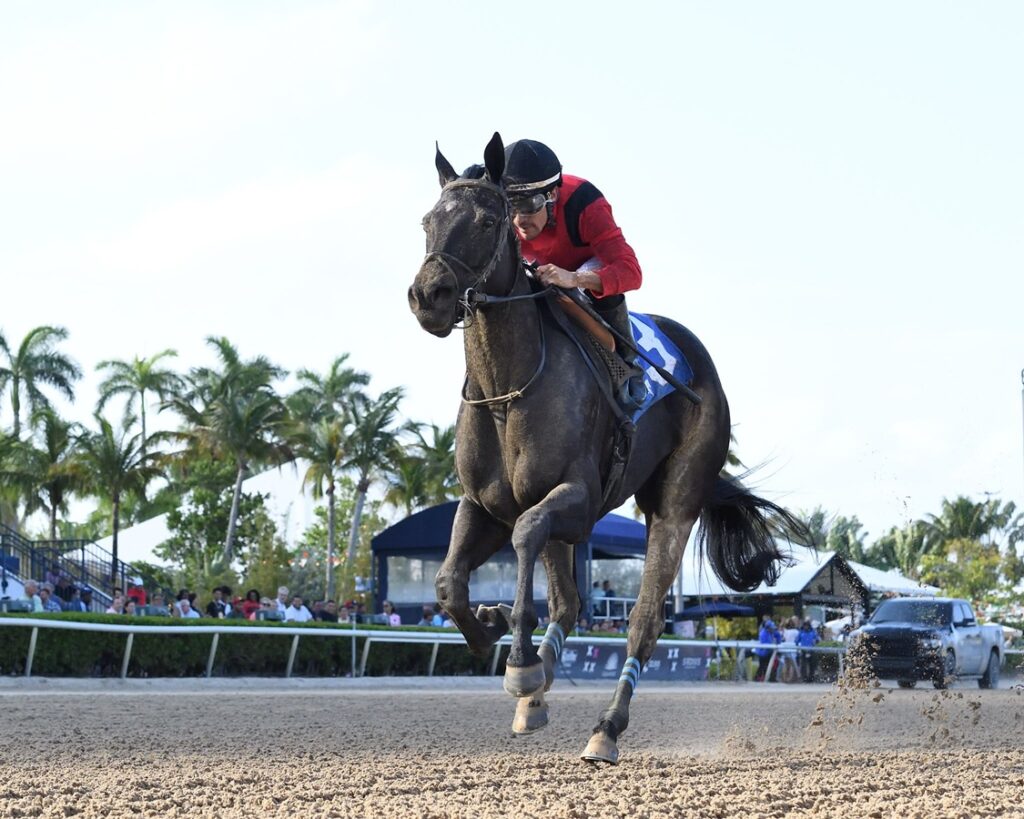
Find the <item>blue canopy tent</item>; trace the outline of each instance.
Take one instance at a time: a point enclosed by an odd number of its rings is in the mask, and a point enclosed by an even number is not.
[[[458,501],[451,501],[413,514],[378,534],[371,542],[374,582],[377,600],[392,599],[404,622],[418,621],[420,606],[434,602],[433,576],[447,552]],[[643,558],[646,540],[645,526],[636,520],[612,513],[598,521],[588,541],[576,545],[574,559],[576,582],[584,602],[591,585],[590,562],[596,559]],[[480,582],[481,588],[475,596],[471,591],[472,602],[497,602],[498,596],[490,597],[487,592],[505,588],[514,574],[515,558],[511,544],[506,544],[476,575],[491,571],[491,580]]]

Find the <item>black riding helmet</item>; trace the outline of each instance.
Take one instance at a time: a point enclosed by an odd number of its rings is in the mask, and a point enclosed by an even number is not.
[[[526,212],[534,212],[540,209],[550,191],[559,186],[562,180],[562,166],[554,152],[544,144],[535,140],[523,139],[509,144],[505,149],[505,168],[503,176],[503,183],[513,206]]]

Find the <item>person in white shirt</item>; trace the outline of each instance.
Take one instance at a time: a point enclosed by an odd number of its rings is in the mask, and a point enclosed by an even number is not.
[[[285,610],[285,621],[291,621],[303,623],[313,619],[311,614],[305,606],[304,607],[302,597],[297,595],[293,597],[291,605]]]
[[[289,591],[288,587],[282,586],[277,589],[277,597],[275,601],[276,606],[279,612],[285,613],[288,607],[288,603]]]
[[[180,613],[180,617],[190,619],[196,619],[200,618],[200,614],[196,610],[192,608],[190,601],[186,598],[184,598],[176,603]]]

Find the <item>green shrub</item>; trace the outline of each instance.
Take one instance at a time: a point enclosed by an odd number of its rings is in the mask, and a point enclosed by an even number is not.
[[[27,616],[34,618],[126,625],[176,625],[182,634],[135,635],[127,672],[129,677],[193,677],[205,674],[213,634],[188,634],[191,627],[215,624],[209,620],[186,620],[162,617],[136,617],[129,620],[120,615],[64,613]],[[127,640],[127,634],[40,628],[38,632],[32,675],[62,677],[119,677]],[[293,639],[292,635],[240,634],[220,634],[213,670],[215,676],[284,676]],[[324,623],[294,624],[224,620],[216,624],[242,630],[255,627],[300,628],[307,630],[329,630],[339,635],[330,637],[312,636],[300,639],[292,673],[297,676],[348,676],[352,669],[352,642],[347,628]],[[432,644],[374,643],[368,657],[366,672],[368,676],[426,675],[429,667]],[[32,628],[27,626],[0,626],[0,675],[23,675]],[[488,675],[492,657],[477,658],[463,645],[440,645],[434,671],[436,675]],[[355,657],[357,670],[362,658],[364,638],[356,638]],[[451,634],[450,630],[411,627],[402,631],[433,631]],[[387,627],[361,626],[362,630],[388,632]],[[504,672],[505,647],[497,671]],[[4,617],[22,617],[27,615],[0,615]]]

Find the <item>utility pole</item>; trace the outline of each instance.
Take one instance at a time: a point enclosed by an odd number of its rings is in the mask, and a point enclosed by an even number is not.
[[[1024,428],[1024,368],[1021,372],[1022,388],[1022,428]],[[1022,438],[1022,445],[1024,445],[1024,438]]]

